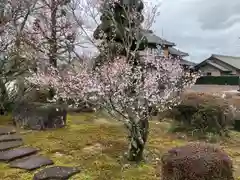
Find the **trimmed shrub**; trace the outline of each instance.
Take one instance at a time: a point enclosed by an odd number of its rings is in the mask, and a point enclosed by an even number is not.
[[[234,119],[234,114],[232,106],[228,102],[228,101],[218,96],[208,94],[200,93],[191,93],[183,95],[181,104],[173,109],[174,118],[179,124],[181,130],[181,126],[185,128],[185,130],[198,132],[202,134],[209,133],[217,134],[223,136],[228,135],[228,128],[233,125]]]
[[[205,143],[191,143],[181,147],[174,148],[170,150],[162,156],[162,180],[234,180],[233,175],[233,167],[232,162],[228,155],[223,151],[221,149],[217,148],[212,145]]]
[[[201,76],[201,77],[197,79],[196,84],[209,84],[213,85],[211,84],[220,85],[238,85],[239,83],[239,76]]]

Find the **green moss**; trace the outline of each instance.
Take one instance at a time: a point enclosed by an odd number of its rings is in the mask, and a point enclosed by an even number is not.
[[[145,163],[138,164],[130,163],[124,158],[124,153],[128,147],[128,142],[126,138],[126,131],[122,125],[118,123],[112,123],[97,114],[92,114],[84,113],[82,114],[74,114],[68,115],[68,126],[62,129],[38,132],[35,131],[28,133],[22,135],[26,146],[32,146],[41,149],[39,153],[52,159],[55,163],[55,165],[74,166],[79,167],[82,171],[69,179],[74,180],[157,180],[161,178],[155,176],[159,171],[158,161],[163,153],[167,150],[173,147],[182,145],[188,142],[187,140],[181,139],[177,139],[175,135],[168,133],[169,123],[160,123],[150,122],[150,133],[145,154],[147,158]],[[22,170],[9,168],[6,163],[0,163],[0,179],[9,180],[17,179],[22,180],[32,180],[33,174],[40,170],[29,173]],[[240,148],[236,142],[240,138],[236,138],[236,141],[232,142],[226,142],[222,145],[235,161],[234,160],[235,165],[240,164],[237,160],[240,154],[237,154]],[[12,117],[6,117],[2,119],[6,124]],[[235,137],[240,137],[240,134],[233,133]],[[236,177],[240,175],[236,173]]]
[[[0,116],[0,126],[4,126],[7,125],[12,124],[12,119],[11,115],[3,115],[5,116]]]

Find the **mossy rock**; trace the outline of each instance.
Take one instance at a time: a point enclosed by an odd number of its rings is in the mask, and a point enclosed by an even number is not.
[[[16,104],[12,114],[13,118],[14,124],[22,128],[27,129],[37,130],[41,130],[64,127],[66,125],[66,121],[67,111],[65,106],[63,105],[48,103],[34,103],[22,102],[17,104]]]

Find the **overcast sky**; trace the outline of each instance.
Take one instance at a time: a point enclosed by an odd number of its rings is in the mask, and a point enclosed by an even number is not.
[[[153,27],[153,28],[158,36],[162,37],[162,29],[164,38],[177,44],[177,48],[190,54],[189,60],[196,62],[200,62],[212,54],[219,54],[240,56],[240,38],[239,40],[240,32],[240,0],[162,0],[160,11],[161,13]]]

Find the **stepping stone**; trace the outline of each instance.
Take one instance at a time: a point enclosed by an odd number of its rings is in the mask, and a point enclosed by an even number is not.
[[[48,180],[52,179],[57,180],[66,180],[70,178],[72,176],[80,172],[79,168],[73,167],[55,166],[53,167],[46,168],[40,171],[34,175],[33,180]]]
[[[43,156],[38,155],[36,156],[32,156],[21,159],[16,160],[11,162],[10,165],[10,167],[14,168],[18,168],[22,169],[29,170],[29,171],[37,169],[41,167],[54,164],[53,161],[48,158]]]
[[[18,147],[23,145],[23,141],[21,141],[17,140],[19,141],[12,141],[4,142],[0,142],[0,151],[4,151],[9,149]]]
[[[17,133],[15,132],[17,131],[13,128],[9,127],[0,127],[0,135],[4,135]]]
[[[22,140],[22,138],[18,135],[12,134],[8,134],[10,135],[4,135],[0,136],[0,142],[13,141]]]
[[[13,149],[6,151],[0,152],[0,161],[10,161],[20,158],[34,154],[38,151],[37,149],[30,147],[21,147],[19,148]]]

